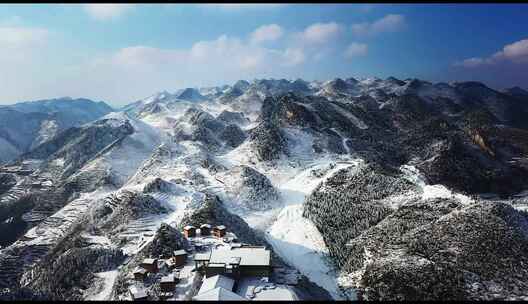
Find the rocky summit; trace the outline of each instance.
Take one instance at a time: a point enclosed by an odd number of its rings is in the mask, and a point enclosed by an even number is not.
[[[40,101],[0,108],[0,209],[0,300],[97,300],[158,299],[189,300],[202,293],[214,265],[204,266],[199,263],[203,255],[252,250],[269,255],[265,286],[243,277],[228,296],[259,299],[268,293],[291,300],[528,300],[528,92],[518,87],[498,91],[478,82],[434,83],[418,79],[348,77],[319,81],[276,79],[240,80],[231,85],[160,92],[116,110],[85,99]],[[22,129],[11,124],[22,118],[26,122]],[[232,277],[233,268],[224,267],[221,273]],[[235,264],[244,267],[243,253]],[[259,285],[250,291],[247,281]]]

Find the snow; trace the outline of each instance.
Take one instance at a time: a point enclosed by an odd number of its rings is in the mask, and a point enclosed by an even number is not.
[[[55,120],[45,120],[41,122],[41,125],[37,137],[32,144],[32,147],[35,147],[42,143],[43,143],[51,139],[56,135],[59,130],[59,126]]]
[[[326,259],[328,252],[324,242],[322,236],[312,222],[302,216],[303,209],[303,205],[293,205],[284,208],[273,225],[266,232],[266,238],[281,257],[283,257],[287,263],[293,266],[315,283],[330,292],[334,299],[342,299],[337,287],[336,274]]]
[[[127,119],[134,129],[134,133],[126,137],[119,143],[98,157],[93,161],[85,165],[81,170],[110,170],[113,174],[119,184],[124,184],[137,170],[141,163],[147,159],[158,145],[166,138],[166,134],[137,119],[131,118],[124,113],[118,113],[114,112],[104,116],[112,119],[108,122],[115,127],[122,125]]]
[[[58,167],[64,167],[65,162],[64,158],[57,158],[52,161],[52,164]]]
[[[439,184],[435,185],[428,185],[425,178],[419,171],[416,167],[409,165],[403,165],[399,168],[404,174],[407,179],[420,187],[422,191],[422,199],[441,198],[448,198],[455,199],[459,201],[464,204],[470,204],[475,201],[468,196],[458,193],[454,192],[450,190],[444,186]]]
[[[257,301],[261,300],[264,301],[292,301],[299,300],[296,295],[294,291],[289,286],[285,285],[280,285],[272,283],[268,283],[264,282],[258,278],[253,278],[245,278],[237,282],[237,286],[236,293],[241,296],[248,298],[248,295],[253,295],[252,300]]]
[[[288,157],[284,156],[274,162],[258,162],[248,140],[234,149],[211,153],[198,143],[187,141],[173,142],[170,137],[173,133],[175,124],[189,108],[194,107],[208,112],[215,117],[225,110],[244,113],[250,120],[249,124],[241,127],[246,131],[256,126],[264,94],[258,90],[250,90],[225,105],[216,100],[202,100],[200,94],[211,94],[221,89],[211,88],[198,91],[192,90],[186,92],[192,101],[180,100],[176,98],[183,90],[173,93],[161,92],[129,106],[127,110],[140,111],[148,104],[157,103],[164,109],[159,113],[140,112],[140,118],[133,118],[123,112],[112,112],[103,117],[112,127],[119,127],[128,120],[134,129],[134,133],[97,157],[80,170],[109,170],[121,186],[119,190],[142,191],[144,186],[156,176],[169,182],[174,181],[171,192],[148,193],[170,210],[168,214],[150,215],[125,224],[117,237],[126,237],[125,243],[118,246],[127,254],[134,255],[154,237],[155,232],[163,222],[176,228],[186,212],[196,207],[203,199],[206,190],[219,196],[231,212],[240,215],[252,228],[262,232],[277,254],[316,284],[329,292],[334,299],[356,299],[354,291],[344,294],[337,285],[346,286],[347,282],[341,280],[331,263],[322,235],[311,221],[303,216],[304,201],[318,185],[341,169],[359,165],[363,160],[353,158],[345,136],[337,130],[333,129],[341,138],[348,155],[318,154],[313,151],[314,136],[298,128],[282,128],[288,140]],[[228,174],[232,168],[241,165],[250,166],[266,176],[280,195],[280,204],[270,203],[267,210],[250,211],[237,208],[236,196],[230,195],[228,187],[218,178],[237,178]],[[95,203],[116,189],[104,189],[104,191],[83,194],[44,222],[28,231],[24,241],[19,241],[17,245],[52,244],[59,240],[92,208]],[[448,189],[442,185],[430,185],[415,166],[405,165],[400,168],[406,178],[419,186],[421,198],[453,198],[469,204],[473,199]],[[346,93],[350,95],[373,94],[379,89],[387,93],[401,94],[408,89],[408,85],[400,86],[375,78],[369,78],[351,86]],[[182,281],[177,285],[174,300],[189,300],[198,284],[192,259],[188,259],[181,272]],[[104,300],[109,298],[118,270],[96,273],[98,279],[87,300]],[[274,289],[265,289],[255,294],[254,300],[296,299],[295,293],[287,286],[276,285]],[[428,98],[441,96],[456,97],[450,87],[438,88],[430,86],[417,93]],[[333,108],[360,129],[370,128],[367,124],[338,104],[330,103]],[[217,174],[201,166],[203,159],[210,159],[226,167],[226,172]],[[91,243],[103,246],[116,246],[106,236],[85,234],[85,238]],[[394,209],[409,200],[410,192],[392,196],[387,200]],[[18,153],[16,149],[0,137],[0,156]],[[151,161],[150,156],[161,144],[168,149],[168,155]],[[45,122],[41,128],[42,137],[51,136],[55,127],[52,122]],[[262,284],[244,279],[240,284],[243,295],[251,288]],[[312,88],[323,91],[328,83],[315,82],[308,84]],[[179,121],[178,127],[190,132],[192,125]],[[201,242],[218,244],[219,240],[212,238],[196,239]],[[64,159],[55,159],[54,165],[63,166]],[[515,207],[521,210],[528,210],[525,205]],[[195,179],[195,175],[203,176],[203,181]],[[367,263],[370,256],[366,251]]]
[[[186,208],[193,198],[192,192],[186,192],[177,194],[155,193],[151,195],[160,202],[162,206],[167,207],[171,210],[168,214],[153,215],[141,218],[129,223],[119,235],[121,237],[127,237],[127,243],[121,248],[125,254],[133,255],[140,251],[140,250],[154,238],[156,230],[160,227],[162,223],[166,223],[175,227],[180,222],[184,215]]]
[[[86,297],[85,300],[96,301],[109,300],[112,292],[113,286],[118,275],[120,271],[116,270],[112,270],[110,271],[95,273],[95,276],[102,279],[101,285],[97,286],[98,292],[95,293]]]
[[[247,142],[228,153],[217,158],[224,166],[229,167],[243,164],[251,166],[268,177],[273,185],[279,191],[284,208],[274,208],[266,211],[249,213],[234,209],[229,210],[240,215],[252,228],[264,231],[267,240],[273,248],[287,263],[296,268],[313,282],[326,290],[336,299],[344,299],[337,286],[336,273],[327,261],[327,255],[328,251],[322,237],[312,222],[302,216],[303,204],[305,199],[318,185],[341,169],[351,166],[357,166],[363,161],[359,159],[353,159],[349,156],[325,155],[316,156],[312,150],[312,136],[296,128],[284,128],[285,133],[288,138],[290,157],[278,160],[273,166],[255,161]],[[314,175],[314,171],[323,173],[320,175]],[[338,160],[342,157],[343,161]]]
[[[38,245],[47,244],[51,245],[55,244],[73,228],[81,219],[92,205],[92,201],[103,198],[104,196],[108,194],[108,190],[103,189],[99,189],[91,193],[83,193],[78,199],[74,200],[38,225],[30,229],[25,235],[23,239],[16,242],[17,245]]]
[[[343,299],[337,287],[336,274],[327,261],[328,251],[321,235],[313,223],[302,216],[304,199],[314,190],[317,185],[341,169],[359,164],[359,159],[346,163],[338,163],[331,167],[330,163],[323,161],[316,165],[309,167],[295,175],[288,180],[276,184],[286,205],[279,214],[272,225],[266,231],[266,238],[281,257],[318,285],[329,291],[334,299]],[[314,169],[324,170],[325,174],[321,177],[315,177],[312,173]]]
[[[348,138],[344,136],[343,135],[340,131],[335,128],[331,128],[331,130],[332,130],[338,134],[342,139],[342,144],[347,153],[347,154],[351,154],[352,151],[351,150],[347,143]]]
[[[210,277],[203,280],[199,291],[198,294],[203,293],[216,288],[221,287],[228,290],[232,290],[233,286],[234,286],[235,282],[234,280],[228,277],[221,275],[217,275]]]
[[[364,122],[348,111],[344,109],[338,105],[333,103],[327,103],[330,105],[339,113],[344,116],[348,118],[357,128],[362,129],[368,129],[368,127]]]

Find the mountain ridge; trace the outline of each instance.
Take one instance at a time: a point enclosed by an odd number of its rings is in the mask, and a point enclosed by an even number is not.
[[[97,270],[113,271],[117,283],[104,286],[112,290],[110,299],[124,299],[132,269],[113,257],[125,256],[137,262],[147,248],[162,246],[158,233],[174,232],[185,224],[209,220],[260,244],[266,244],[283,267],[298,271],[302,284],[292,287],[298,295],[316,295],[322,299],[414,300],[427,299],[525,299],[528,277],[524,271],[516,276],[513,269],[528,261],[528,243],[528,184],[528,126],[520,119],[528,110],[526,99],[500,92],[476,82],[434,83],[417,79],[371,78],[358,77],[317,82],[280,79],[241,81],[225,86],[157,93],[82,125],[66,129],[0,169],[0,179],[6,184],[0,188],[1,228],[13,231],[14,238],[1,240],[6,247],[0,250],[0,286],[13,288],[11,295],[36,296],[64,299],[79,299],[97,293]],[[44,261],[59,259],[86,265],[98,251],[109,257],[108,261],[76,274],[73,290],[66,284],[68,276],[57,282],[34,281],[29,291],[23,285],[34,277],[51,275]],[[489,247],[472,251],[471,242],[483,241],[494,228],[498,233],[489,241]],[[73,291],[61,298],[61,290]],[[452,230],[461,226],[463,234]]]

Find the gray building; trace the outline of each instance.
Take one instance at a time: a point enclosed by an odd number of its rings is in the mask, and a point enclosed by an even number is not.
[[[221,274],[236,278],[243,276],[256,276],[269,277],[271,274],[271,252],[264,247],[260,246],[242,246],[240,247],[231,247],[231,249],[216,249],[212,250],[209,260],[205,266],[206,277],[210,277],[219,274]]]

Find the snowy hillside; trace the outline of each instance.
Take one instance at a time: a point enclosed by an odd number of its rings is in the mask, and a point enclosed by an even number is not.
[[[417,79],[401,80],[391,77],[335,79],[323,82],[264,79],[250,82],[241,80],[232,85],[161,92],[135,102],[111,114],[99,112],[96,121],[86,121],[62,132],[45,132],[57,128],[51,120],[35,120],[35,131],[42,142],[9,166],[0,167],[0,177],[7,186],[0,188],[3,228],[12,230],[16,239],[4,239],[0,257],[0,287],[12,288],[5,298],[61,299],[120,299],[126,296],[125,278],[131,275],[131,266],[160,239],[159,230],[179,229],[193,217],[221,220],[240,238],[270,247],[274,262],[300,274],[299,282],[291,288],[302,299],[494,299],[527,297],[528,272],[516,273],[512,269],[522,269],[528,258],[528,220],[522,194],[528,187],[528,130],[519,116],[528,115],[528,103],[518,89],[503,94],[476,83],[435,84]],[[486,232],[472,220],[481,216],[488,218],[489,230],[498,229],[485,250],[473,251],[465,235],[473,242],[486,241]],[[55,267],[72,267],[85,264],[85,270],[49,283]],[[18,148],[0,136],[4,156],[16,154]],[[453,222],[464,229],[464,233],[449,230]],[[95,263],[90,262],[98,255],[103,257]],[[442,278],[441,267],[449,270]],[[25,111],[34,105],[20,105]]]
[[[96,102],[86,99],[74,99],[66,97],[58,99],[23,102],[7,106],[0,106],[0,141],[4,143],[0,148],[0,163],[6,162],[14,159],[21,154],[26,152],[51,139],[64,130],[99,118],[114,110],[104,102]]]

